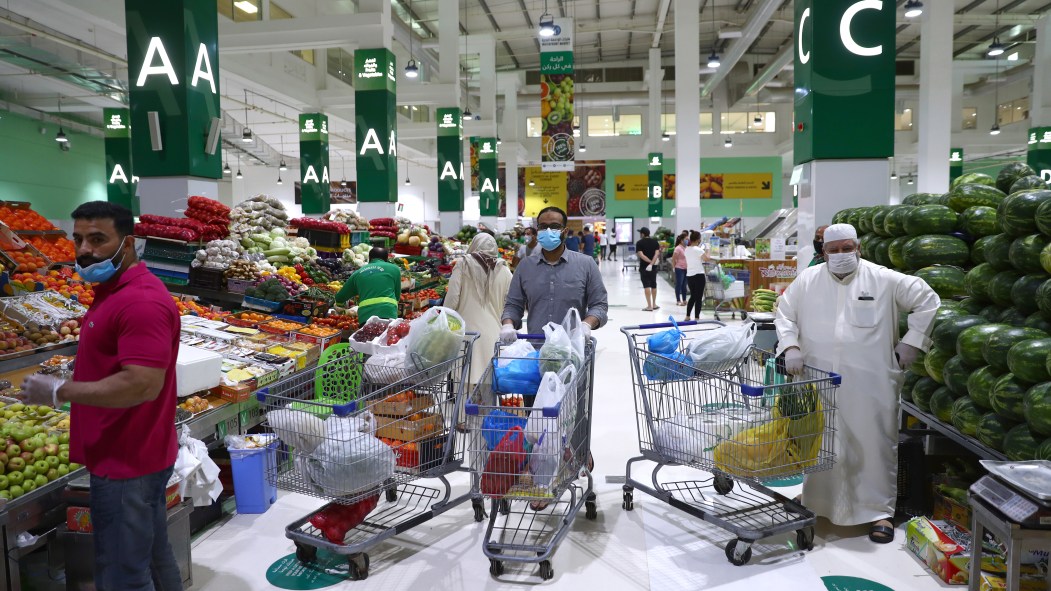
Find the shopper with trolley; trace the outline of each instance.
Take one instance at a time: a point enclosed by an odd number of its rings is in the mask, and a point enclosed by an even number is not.
[[[826,263],[804,269],[779,299],[775,324],[787,372],[800,375],[806,366],[842,374],[844,403],[839,408],[834,432],[837,461],[831,470],[807,475],[801,500],[810,509],[840,526],[871,523],[869,538],[876,543],[888,543],[894,539],[893,522],[897,484],[898,396],[905,370],[930,344],[929,336],[941,299],[925,282],[860,259],[856,228],[848,224],[834,224],[825,229],[823,250]],[[901,311],[909,312],[907,333],[898,339],[896,321]]]

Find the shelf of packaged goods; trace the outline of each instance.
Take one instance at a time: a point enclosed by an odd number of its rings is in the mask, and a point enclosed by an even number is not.
[[[239,414],[239,405],[235,403],[229,403],[214,409],[203,412],[196,415],[186,423],[192,438],[200,440],[209,447],[225,446],[224,439],[226,435],[235,435],[240,433]]]
[[[203,289],[186,285],[177,285],[165,284],[170,292],[176,294],[196,296],[203,299],[225,304],[232,304],[238,306],[244,301],[244,293],[234,293],[226,291],[216,291]]]
[[[22,353],[17,356],[5,356],[0,362],[0,375],[31,366],[38,366],[41,362],[45,361],[55,355],[60,355],[71,356],[75,355],[79,344],[77,341],[70,343],[60,343],[35,349]]]
[[[965,435],[953,426],[941,421],[929,413],[921,410],[910,402],[901,402],[901,408],[905,413],[918,419],[928,427],[958,444],[970,451],[982,459],[1003,461],[1008,459],[1004,454],[991,448],[972,437]]]

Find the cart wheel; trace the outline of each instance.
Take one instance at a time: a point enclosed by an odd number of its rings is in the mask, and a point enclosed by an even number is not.
[[[633,488],[627,485],[623,486],[623,495],[622,508],[627,511],[633,511]]]
[[[473,499],[472,502],[472,506],[474,510],[474,519],[477,523],[483,521],[486,516],[486,514],[483,506],[483,502],[479,499]]]
[[[370,561],[367,553],[359,553],[348,557],[349,571],[351,580],[364,580],[368,578],[368,574]]]
[[[736,566],[741,566],[749,562],[751,555],[751,543],[738,558],[735,548],[740,540],[735,539],[728,542],[725,548],[725,553],[728,560],[730,562]]]
[[[748,316],[747,311],[742,310],[741,313],[741,317],[742,321],[745,320],[747,320]]]
[[[499,510],[502,515],[509,515],[510,511],[510,502],[504,498],[499,501]]]
[[[726,475],[720,472],[715,472],[713,480],[713,486],[717,493],[721,495],[725,495],[731,492],[734,486],[734,481]]]
[[[715,313],[714,316],[715,321],[720,321],[720,317],[719,314]]]
[[[298,561],[303,564],[308,564],[316,561],[317,553],[317,547],[298,543],[295,543],[296,550],[295,554]]]
[[[585,506],[586,508],[585,517],[590,520],[594,520],[597,519],[597,506],[595,496],[593,492],[586,501]]]
[[[814,546],[814,527],[808,527],[796,531],[797,537],[796,543],[798,548],[802,550],[809,551],[813,550]]]
[[[385,490],[386,500],[392,503],[397,501],[397,488],[389,488]]]
[[[504,571],[503,564],[501,561],[490,558],[490,566],[489,573],[494,577],[498,577],[502,575]]]
[[[544,560],[539,563],[540,569],[539,576],[544,580],[549,580],[553,578],[554,574],[553,568],[549,560]]]

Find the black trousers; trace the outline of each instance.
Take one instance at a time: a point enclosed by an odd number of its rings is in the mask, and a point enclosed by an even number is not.
[[[690,292],[690,296],[687,304],[686,317],[699,317],[701,312],[702,305],[704,297],[704,290],[706,282],[706,277],[704,273],[699,273],[687,277],[687,282]],[[696,314],[690,314],[696,306]]]

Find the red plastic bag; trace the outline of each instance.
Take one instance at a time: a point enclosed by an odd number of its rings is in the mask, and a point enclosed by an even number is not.
[[[524,448],[525,437],[521,427],[515,426],[508,430],[489,456],[481,478],[480,486],[483,494],[490,496],[503,496],[515,483],[528,458]]]
[[[326,507],[311,517],[310,524],[320,530],[329,541],[336,544],[343,544],[347,532],[361,524],[365,518],[378,504],[379,495],[375,494],[350,505],[333,504]]]

